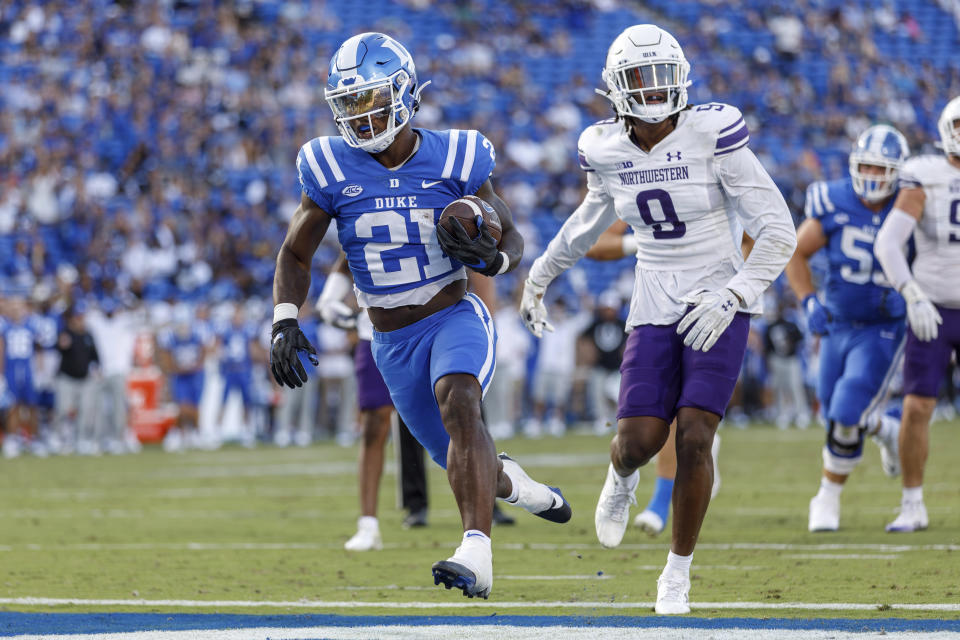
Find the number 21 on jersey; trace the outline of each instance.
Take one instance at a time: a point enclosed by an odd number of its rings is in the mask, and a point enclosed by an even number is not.
[[[453,264],[443,253],[435,237],[434,209],[409,209],[410,219],[417,223],[420,244],[411,241],[406,219],[399,211],[385,210],[360,214],[355,223],[356,237],[363,239],[374,239],[374,227],[387,227],[389,242],[367,242],[364,247],[364,255],[374,286],[393,286],[409,284],[430,279],[453,270]],[[422,277],[418,258],[420,245],[424,249],[426,256]],[[385,260],[393,260],[398,267],[387,271]]]

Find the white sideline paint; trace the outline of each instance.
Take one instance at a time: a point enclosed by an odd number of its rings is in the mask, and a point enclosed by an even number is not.
[[[211,607],[329,609],[358,609],[371,608],[394,609],[580,609],[653,609],[654,602],[573,602],[555,601],[507,602],[489,601],[419,602],[309,601],[184,600],[106,599],[89,599],[21,597],[17,598],[0,598],[0,605],[45,606],[110,606],[204,608]],[[845,611],[876,611],[880,606],[894,610],[933,611],[960,611],[960,603],[922,603],[916,604],[870,603],[736,602],[693,602],[690,606],[695,609],[753,610],[822,610]]]
[[[257,628],[218,630],[148,631],[121,633],[96,634],[98,640],[382,640],[448,640],[453,637],[462,640],[487,640],[491,638],[508,638],[512,640],[594,640],[599,637],[608,640],[687,640],[692,637],[708,637],[712,640],[758,640],[774,637],[784,640],[858,640],[881,637],[885,640],[915,640],[919,635],[916,631],[862,633],[825,630],[743,629],[689,629],[660,627],[648,628],[609,627],[595,626],[578,628],[554,626],[542,627],[499,625],[486,625],[469,627],[448,625],[418,626],[393,625],[387,626],[352,627]],[[13,635],[14,640],[90,640],[93,636],[84,634],[66,635]],[[922,633],[923,640],[956,640],[960,635],[952,632]]]
[[[94,543],[42,544],[0,545],[0,552],[25,551],[63,551],[68,550],[91,551],[158,550],[215,551],[224,550],[311,550],[342,549],[342,542],[332,541],[327,543],[269,542],[184,542]],[[960,544],[923,544],[919,545],[899,544],[841,543],[809,544],[775,543],[698,543],[697,548],[703,550],[785,551],[806,552],[853,551],[873,552],[880,554],[894,554],[927,551],[960,551]],[[549,543],[495,543],[494,549],[511,550],[540,550],[545,551],[568,550],[586,550],[607,553],[596,544],[584,543],[553,544]],[[619,550],[664,551],[669,548],[669,543],[626,543],[618,546]],[[417,549],[426,547],[405,543],[384,543],[384,549]],[[716,565],[711,568],[748,569],[749,567],[732,565]]]
[[[860,560],[867,559],[890,560],[898,559],[901,555],[897,554],[807,554],[789,554],[782,557],[790,559],[825,560]]]

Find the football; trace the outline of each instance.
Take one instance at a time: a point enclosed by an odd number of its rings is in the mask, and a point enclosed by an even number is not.
[[[502,227],[498,216],[494,208],[488,203],[477,196],[469,195],[453,201],[444,208],[441,214],[439,222],[446,230],[452,232],[450,218],[457,218],[465,230],[471,238],[476,238],[479,234],[475,220],[477,215],[482,215],[488,230],[499,246],[502,234]]]

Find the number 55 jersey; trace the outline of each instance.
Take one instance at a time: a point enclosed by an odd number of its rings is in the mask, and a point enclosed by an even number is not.
[[[610,119],[596,123],[580,134],[578,162],[587,175],[588,191],[584,204],[596,212],[588,223],[603,230],[618,217],[630,224],[638,241],[635,289],[627,325],[631,327],[645,324],[666,325],[681,319],[689,306],[682,298],[701,291],[731,288],[745,301],[741,311],[762,312],[761,294],[778,275],[789,256],[758,255],[745,264],[740,249],[743,231],[756,240],[759,233],[773,233],[775,251],[792,250],[796,233],[783,196],[748,147],[749,131],[740,111],[731,105],[711,103],[687,108],[679,113],[675,129],[646,153],[632,140],[623,121]],[[581,245],[587,238],[573,228],[563,230],[568,237],[553,240]]]
[[[873,250],[876,235],[883,221],[893,206],[893,198],[878,212],[871,211],[860,200],[855,192],[850,178],[826,182],[815,182],[809,185],[806,193],[805,216],[820,221],[826,241],[827,272],[823,288],[824,295],[823,302],[834,322],[849,323],[881,323],[903,318],[905,311],[904,299],[888,284]]]

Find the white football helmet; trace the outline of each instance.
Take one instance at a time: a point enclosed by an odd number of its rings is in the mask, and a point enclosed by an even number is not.
[[[645,122],[657,123],[686,108],[689,65],[677,40],[668,32],[654,25],[645,24],[630,26],[616,38],[609,48],[602,76],[610,91],[600,94],[610,99],[620,116],[637,118]],[[661,103],[650,95],[664,92],[668,95]]]
[[[957,123],[960,118],[960,96],[952,99],[943,110],[938,121],[938,127],[942,146],[946,155],[955,155],[960,156],[960,127]]]

